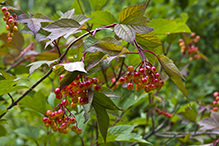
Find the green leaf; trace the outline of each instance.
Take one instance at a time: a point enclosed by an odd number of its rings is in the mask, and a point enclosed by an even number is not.
[[[85,120],[84,123],[86,123],[89,119],[91,114],[90,111],[90,107],[87,103],[86,105],[82,105],[84,110],[84,116]]]
[[[37,13],[33,15],[32,14],[26,15],[28,14],[23,14],[19,15],[16,21],[16,22],[23,23],[27,23],[27,25],[32,32],[33,32],[34,36],[34,38],[39,30],[40,30],[41,26],[41,22],[51,22],[52,20],[48,17],[47,17],[40,13]]]
[[[108,54],[106,54],[104,55],[103,53],[99,52],[94,52],[96,53],[92,53],[89,58],[89,60],[87,60],[87,68],[86,66],[87,71],[88,71],[94,67],[99,64],[108,57]],[[102,58],[99,58],[100,57]]]
[[[120,24],[116,24],[114,28],[114,31],[118,37],[130,43],[131,43],[135,40],[135,36],[137,32],[140,33],[147,33],[153,31],[154,29],[150,27],[146,26],[136,25]]]
[[[163,55],[158,55],[157,57],[159,62],[160,62],[161,65],[164,70],[170,78],[178,88],[184,95],[187,99],[189,102],[189,98],[187,90],[184,85],[181,79],[181,78],[185,80],[185,79],[181,74],[178,69],[175,65],[172,60],[171,60],[167,57]]]
[[[48,60],[52,61],[58,58],[59,58],[59,54],[54,52],[44,52],[40,53],[40,54],[36,56],[36,60]]]
[[[39,90],[39,91],[35,93],[33,97],[29,96],[27,96],[23,99],[20,102],[21,106],[34,110],[42,114],[45,114],[46,112],[46,97],[44,93],[42,92],[44,91]]]
[[[36,34],[36,39],[38,43],[42,41],[47,40],[47,37],[50,33],[46,31],[41,28],[40,29]],[[27,25],[24,25],[24,28],[19,32],[22,32],[34,35],[34,33],[29,29]]]
[[[92,23],[98,24],[101,25],[107,25],[112,24],[116,22],[117,22],[117,20],[110,12],[106,11],[92,11],[91,13]]]
[[[7,33],[2,33],[0,36],[0,41],[1,39],[4,43],[4,46],[8,48],[14,48],[19,50],[23,50],[24,40],[24,39],[23,35],[19,32],[13,32],[13,38],[11,43],[8,43],[7,40],[8,36],[7,38]]]
[[[149,22],[151,22],[147,19],[149,18],[143,16],[145,12],[146,8],[146,3],[138,5],[136,5],[127,7],[120,12],[119,19],[120,20],[119,23],[123,24],[136,25],[140,25],[144,26]]]
[[[24,88],[28,88],[25,86],[16,86],[17,81],[7,80],[1,80],[0,83],[0,87],[1,91],[0,89],[0,95],[6,94],[11,92],[19,90]]]
[[[147,141],[143,139],[141,135],[134,133],[131,133],[127,134],[122,134],[118,136],[115,140],[118,141],[131,142],[135,142],[144,143],[152,145],[152,144]]]
[[[195,122],[197,118],[197,113],[194,109],[190,109],[188,106],[185,111],[186,112],[180,112],[179,114],[185,118],[187,120],[192,121],[190,122]]]
[[[5,128],[1,125],[0,126],[0,137],[8,135],[7,134],[7,132]]]
[[[0,124],[8,124],[6,119],[0,119]]]
[[[55,102],[54,104],[55,100],[55,99],[58,99],[54,96],[56,96],[54,92],[51,92],[48,97],[48,102],[54,109],[55,107]]]
[[[52,42],[62,36],[64,36],[64,38],[66,38],[70,35],[76,33],[78,28],[80,28],[81,25],[75,20],[71,19],[62,18],[62,19],[57,20],[51,23],[45,27],[43,29],[47,31],[52,32],[47,36],[48,37],[46,38],[51,40],[45,44],[47,45],[44,47],[46,47]]]
[[[161,45],[162,45],[162,42],[160,40],[154,33],[149,32],[147,33],[137,33],[136,35],[136,39],[139,45],[145,49],[151,51],[155,53],[156,51],[156,49],[154,48],[156,48]],[[144,53],[147,57],[150,63],[153,63],[155,60],[156,58],[157,57],[152,54],[145,51],[144,52]]]
[[[89,0],[90,3],[94,10],[101,10],[106,4],[109,0]]]
[[[85,16],[80,14],[81,15],[74,15],[74,9],[70,10],[64,13],[61,17],[61,19],[65,18],[68,19],[72,19],[76,21],[81,25],[85,23],[86,21],[90,19],[91,18],[89,18]]]
[[[117,126],[113,126],[113,127],[108,129],[108,131],[112,134],[116,135],[123,134],[131,133],[136,126],[130,125],[119,125]]]
[[[73,71],[75,72],[66,72],[63,78],[61,79],[60,84],[60,89],[61,89],[66,86],[73,82],[81,72],[77,71]]]
[[[85,50],[89,48],[96,43],[97,43],[97,39],[96,38],[92,36],[89,36],[85,38],[84,43],[84,48]]]
[[[39,128],[37,127],[27,125],[27,126],[19,128],[14,130],[14,132],[21,136],[26,137],[30,137],[36,139],[40,138],[39,137]]]
[[[95,102],[93,102],[93,106],[95,111],[97,121],[98,127],[103,138],[106,143],[107,132],[109,125],[109,117],[106,111],[105,107],[104,107],[101,105]]]
[[[183,32],[191,33],[191,30],[190,29],[185,23],[181,22],[177,22],[174,20],[170,20],[158,18],[159,19],[153,19],[151,23],[148,26],[152,27],[156,30],[152,32],[156,35],[158,35],[159,38],[162,39],[168,35],[174,33],[185,33]]]
[[[37,69],[44,64],[46,64],[50,67],[51,64],[57,61],[57,59],[52,61],[46,61],[48,60],[44,61],[38,61],[31,63],[28,65],[26,66],[30,66],[29,72],[29,76]]]
[[[1,75],[7,80],[13,80],[17,78],[11,74],[8,73],[1,70],[0,71],[0,75]]]
[[[121,97],[117,95],[114,91],[106,87],[102,87],[100,91],[98,91],[104,94],[108,97],[116,97],[121,98]]]
[[[0,109],[0,115],[1,115],[7,112],[7,110]]]
[[[102,52],[106,54],[113,55],[117,55],[121,53],[122,50],[123,52],[124,47],[121,45],[122,44],[113,38],[111,37],[106,37],[100,40],[96,43],[90,47],[85,50],[84,52],[89,53]],[[128,51],[126,48],[124,49]]]
[[[119,110],[119,108],[115,105],[111,99],[104,94],[100,92],[94,91],[93,103],[94,105],[94,103],[99,104],[105,108],[106,109],[115,110]]]

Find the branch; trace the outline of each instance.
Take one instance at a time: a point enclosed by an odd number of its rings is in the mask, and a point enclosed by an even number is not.
[[[48,72],[40,79],[34,84],[25,92],[13,102],[7,107],[7,110],[11,109],[13,107],[22,99],[30,92],[45,79],[51,74],[53,69],[51,67]],[[61,55],[57,64],[61,62],[66,55],[69,50],[72,46],[75,43],[86,36],[89,35],[89,32],[88,32],[84,34],[74,40],[66,47],[66,51]],[[6,112],[0,115],[0,119],[5,115],[7,111]],[[93,32],[94,32],[94,30],[90,31]],[[98,31],[100,30],[95,30]]]

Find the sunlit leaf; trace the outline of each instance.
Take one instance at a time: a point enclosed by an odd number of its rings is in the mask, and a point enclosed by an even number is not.
[[[89,0],[90,3],[94,10],[101,10],[106,4],[109,0]]]
[[[16,77],[9,73],[5,72],[1,70],[0,71],[0,75],[1,75],[7,80],[12,80],[16,79]],[[1,105],[1,104],[0,103],[0,105]]]
[[[21,85],[17,86],[16,85],[17,81],[7,80],[0,80],[0,87],[1,91],[0,89],[0,95],[6,94],[11,92],[26,88],[28,87],[22,85],[21,87]]]
[[[113,23],[117,22],[117,20],[110,12],[106,11],[92,11],[91,14],[92,22],[96,24],[105,25],[113,24]]]

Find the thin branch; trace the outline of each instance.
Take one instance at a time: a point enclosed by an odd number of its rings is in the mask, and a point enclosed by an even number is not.
[[[77,2],[83,15],[85,14],[83,10],[79,0],[77,0]]]
[[[11,99],[13,104],[14,100],[10,93],[7,93]]]

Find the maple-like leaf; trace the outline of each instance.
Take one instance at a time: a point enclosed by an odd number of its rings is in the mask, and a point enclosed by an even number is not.
[[[16,22],[23,23],[27,23],[28,28],[33,32],[34,38],[39,30],[40,30],[41,26],[41,22],[49,22],[53,21],[48,17],[43,15],[44,14],[39,13],[33,14],[35,15],[28,13],[28,16],[27,14],[23,14],[19,15],[16,21]]]

